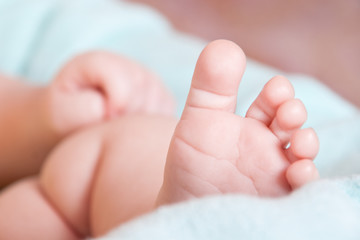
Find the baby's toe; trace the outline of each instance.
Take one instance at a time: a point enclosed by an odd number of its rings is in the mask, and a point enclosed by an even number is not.
[[[286,172],[286,177],[292,189],[296,189],[306,184],[319,178],[319,174],[317,169],[313,162],[312,161],[308,159],[303,159],[305,160],[300,160],[293,163],[289,166]]]
[[[289,100],[294,98],[294,91],[293,87],[289,81],[284,77],[280,76],[276,76],[270,80],[264,87],[258,96],[252,104],[247,112],[246,117],[252,118],[262,122],[266,125],[269,126],[273,120],[276,114],[278,107],[285,102]]]
[[[281,104],[278,108],[275,116],[272,122],[269,127],[273,133],[277,136],[281,143],[284,148],[287,145],[291,137],[295,130],[299,129],[305,122],[307,118],[307,113],[305,107],[302,102],[298,99],[290,99]]]
[[[223,40],[218,40],[209,44],[202,52],[197,62],[191,86],[186,105],[191,107],[232,112],[235,112],[237,92],[240,81],[244,72],[246,59],[242,50],[235,44],[229,41]]]
[[[317,135],[313,129],[311,128],[307,128],[305,129],[299,129],[295,131],[291,137],[290,142],[290,146],[286,151],[289,161],[292,162],[303,159],[314,159],[316,156],[319,150],[319,141]]]

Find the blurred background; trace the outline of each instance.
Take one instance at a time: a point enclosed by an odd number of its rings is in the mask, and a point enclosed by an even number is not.
[[[130,0],[134,2],[139,2],[151,5],[164,14],[173,24],[176,28],[209,40],[220,38],[230,39],[238,43],[249,57],[285,71],[308,74],[322,81],[347,99],[360,106],[360,56],[360,2],[355,0],[338,1],[334,0],[307,0],[303,1],[287,0],[208,0],[186,0],[182,1],[170,0]]]

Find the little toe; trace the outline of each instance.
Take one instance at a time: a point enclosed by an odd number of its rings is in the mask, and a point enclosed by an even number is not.
[[[293,188],[291,189],[296,189],[306,184],[319,178],[319,174],[317,169],[313,162],[311,160],[307,159],[303,159],[295,162],[291,164],[288,168],[286,172],[286,177],[290,186]]]
[[[299,161],[297,160],[304,159],[314,159],[316,156],[319,150],[319,141],[317,135],[313,129],[311,128],[307,128],[305,129],[299,129],[295,131],[291,137],[290,142],[290,147],[286,150],[287,156],[290,162]]]
[[[279,139],[284,148],[289,142],[290,138],[294,131],[300,128],[305,122],[307,118],[307,112],[305,107],[303,103],[298,99],[291,99],[286,101],[279,106],[277,110],[274,118],[269,127],[272,131]]]
[[[276,76],[267,82],[262,90],[258,96],[252,104],[247,112],[246,116],[260,121],[264,123],[265,125],[269,126],[274,118],[276,114],[277,108],[283,103],[289,100],[294,98],[294,91],[293,87],[289,81],[289,80],[282,76]]]
[[[235,112],[237,93],[239,84],[245,69],[246,61],[245,56],[241,48],[232,42],[225,40],[218,40],[210,43],[202,52],[197,62],[193,77],[191,86],[186,105],[192,107]]]

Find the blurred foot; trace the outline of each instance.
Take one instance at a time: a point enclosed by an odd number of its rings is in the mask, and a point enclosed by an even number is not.
[[[144,67],[137,63],[121,56],[109,52],[99,51],[86,53],[76,57],[67,64],[60,72],[50,86],[48,90],[47,115],[50,126],[58,135],[64,135],[77,129],[92,124],[115,117],[130,113],[137,112],[170,115],[174,114],[175,108],[174,99],[163,85],[158,77]]]

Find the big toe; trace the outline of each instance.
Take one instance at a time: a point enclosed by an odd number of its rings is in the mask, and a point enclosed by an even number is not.
[[[198,59],[194,73],[190,90],[187,101],[187,106],[193,107],[235,112],[237,93],[239,84],[245,69],[246,59],[244,54],[240,47],[230,41],[224,40],[217,40],[212,42],[203,50]]]

